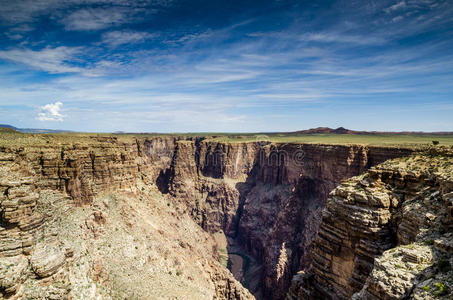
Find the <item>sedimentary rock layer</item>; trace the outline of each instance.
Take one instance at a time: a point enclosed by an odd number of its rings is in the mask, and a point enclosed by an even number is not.
[[[153,186],[175,211],[172,218],[186,214],[209,233],[222,232],[237,239],[264,267],[260,277],[262,293],[266,299],[283,299],[294,274],[307,266],[309,260],[308,249],[316,233],[321,211],[329,193],[341,180],[361,173],[371,166],[392,158],[408,155],[413,150],[408,148],[395,148],[335,145],[248,143],[221,143],[195,138],[160,137],[146,138],[88,136],[27,136],[11,144],[2,143],[0,147],[0,166],[3,175],[0,180],[1,219],[0,240],[0,258],[17,261],[14,280],[5,279],[2,288],[5,295],[18,292],[29,268],[38,277],[55,276],[62,267],[61,256],[71,257],[71,250],[52,247],[52,259],[47,263],[39,259],[41,246],[37,237],[46,226],[49,210],[38,210],[44,191],[54,191],[62,195],[54,205],[77,207],[91,207],[96,198],[113,193],[130,193],[132,198]],[[228,274],[213,266],[212,280],[216,286],[216,297],[222,298],[249,297],[247,292]],[[92,216],[85,223],[86,228],[96,228],[104,217],[94,211]],[[22,263],[23,257],[30,261],[29,266]],[[92,229],[94,237],[103,235]]]
[[[451,247],[453,239],[453,220],[451,199],[453,194],[453,154],[448,151],[439,150],[390,161],[372,168],[365,174],[344,182],[331,193],[326,207],[323,211],[322,220],[311,250],[311,268],[295,276],[288,299],[382,299],[431,299],[438,298],[451,299],[453,251]]]
[[[308,248],[316,232],[320,219],[320,211],[324,206],[329,192],[344,179],[360,174],[373,165],[395,157],[408,155],[413,150],[396,148],[332,145],[245,143],[216,143],[200,141],[178,141],[170,168],[165,173],[169,176],[164,180],[169,184],[161,189],[170,193],[175,204],[189,214],[207,231],[213,233],[221,230],[230,237],[236,237],[239,241],[263,266],[261,278],[261,291],[266,299],[282,299],[285,295],[294,274],[305,267],[309,261]]]
[[[218,261],[218,256],[213,239],[189,218],[177,212],[174,207],[158,190],[155,184],[161,172],[170,167],[176,144],[176,138],[144,140],[91,137],[77,137],[21,136],[19,140],[14,136],[10,145],[6,139],[1,141],[0,156],[0,298],[16,299],[27,298],[65,299],[110,298],[134,298],[167,297],[195,299],[252,299],[251,295]]]

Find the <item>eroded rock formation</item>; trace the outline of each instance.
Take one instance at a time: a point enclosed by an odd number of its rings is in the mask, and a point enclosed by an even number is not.
[[[258,297],[262,296],[267,299],[280,299],[284,298],[294,274],[305,267],[309,261],[308,248],[316,232],[320,219],[320,210],[324,207],[328,194],[341,180],[361,173],[371,166],[391,158],[407,155],[413,151],[408,149],[349,146],[249,143],[218,143],[199,141],[177,141],[170,168],[164,173],[170,176],[164,181],[169,183],[161,190],[168,191],[177,207],[190,214],[197,223],[210,233],[222,231],[227,235],[238,239],[239,243],[262,264],[263,270],[256,290],[251,289]]]
[[[451,209],[451,201],[453,193],[453,153],[442,150],[390,161],[372,168],[365,174],[344,182],[332,192],[323,213],[321,223],[311,251],[311,268],[297,275],[287,299],[433,299],[437,298],[450,299],[453,295],[451,289],[453,283],[451,266],[453,262],[453,217]]]
[[[175,138],[146,140],[91,137],[10,136],[2,136],[0,153],[0,299],[58,299],[129,298],[147,299],[155,297],[187,299],[252,299],[252,295],[218,262],[218,255],[213,239],[186,215],[178,213],[172,203],[162,195],[154,184],[162,171],[170,166],[175,144]],[[149,149],[162,149],[156,156]]]
[[[94,294],[115,297],[107,291],[120,291],[127,283],[136,282],[139,289],[148,280],[153,281],[155,290],[165,294],[165,288],[158,285],[167,280],[180,282],[173,295],[182,295],[185,288],[196,299],[246,299],[252,297],[218,261],[222,252],[209,234],[222,233],[235,240],[262,266],[257,284],[250,286],[253,293],[265,299],[284,299],[294,274],[306,268],[311,260],[309,248],[316,234],[329,193],[344,179],[361,174],[369,168],[388,159],[409,155],[414,150],[407,148],[298,144],[274,144],[262,142],[243,142],[222,143],[195,138],[159,137],[147,138],[84,136],[26,136],[13,143],[2,142],[0,146],[0,166],[2,174],[0,181],[1,220],[0,237],[0,269],[0,290],[4,297],[40,296],[59,297]],[[359,271],[348,261],[355,260],[355,252],[351,250],[343,257],[348,263],[335,262],[336,272],[355,274],[362,286],[336,281],[339,289],[334,291],[349,297],[361,288],[372,268],[369,256],[359,261]],[[383,230],[376,233],[369,229],[369,238],[361,243],[363,249],[378,253],[385,250],[385,243],[376,245],[374,238],[378,236],[388,243]],[[386,197],[382,196],[382,203],[371,215],[379,220],[369,220],[371,228],[389,216]],[[344,229],[340,226],[329,227],[328,222],[323,221],[314,249],[322,244],[321,237]],[[117,264],[123,248],[129,249],[120,276],[111,266]],[[58,282],[73,283],[50,288],[34,288],[42,282]],[[123,296],[147,296],[131,288]],[[76,233],[69,236],[61,233],[68,230],[68,224],[77,224],[69,229]],[[42,250],[51,253],[50,257],[42,258]],[[377,199],[386,191],[375,190]],[[194,258],[181,261],[180,256]],[[92,288],[93,284],[100,284],[102,288]],[[297,288],[292,288],[293,294],[299,293]]]

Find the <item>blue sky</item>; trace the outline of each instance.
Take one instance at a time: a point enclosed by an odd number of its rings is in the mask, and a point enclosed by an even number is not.
[[[22,127],[65,129],[85,131],[185,132],[214,131],[234,132],[289,131],[321,126],[337,127],[341,126],[358,130],[395,130],[453,131],[453,6],[451,1],[417,0],[389,1],[347,0],[341,1],[259,1],[95,0],[0,0],[0,122]]]

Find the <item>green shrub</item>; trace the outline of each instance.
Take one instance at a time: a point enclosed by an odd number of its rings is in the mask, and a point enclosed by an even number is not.
[[[448,287],[442,282],[440,282],[433,285],[438,289],[434,292],[435,296],[443,296],[448,294]]]

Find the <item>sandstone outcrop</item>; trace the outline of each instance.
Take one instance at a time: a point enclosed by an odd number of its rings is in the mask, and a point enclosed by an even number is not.
[[[39,243],[34,247],[34,251],[30,259],[30,264],[32,269],[40,278],[44,278],[54,274],[62,267],[65,261],[65,255],[63,251],[59,247],[55,245],[44,243]]]
[[[452,218],[449,199],[453,186],[452,168],[453,154],[448,151],[439,150],[429,153],[416,155],[387,162],[372,168],[365,174],[344,182],[331,193],[326,207],[323,211],[321,223],[311,251],[311,265],[310,269],[297,275],[294,279],[288,299],[300,298],[305,299],[417,299],[451,298],[453,253],[451,249],[452,235]]]

